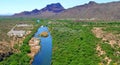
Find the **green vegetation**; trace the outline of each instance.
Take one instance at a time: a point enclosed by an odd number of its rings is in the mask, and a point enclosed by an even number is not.
[[[52,61],[52,65],[96,65],[100,62],[100,58],[98,57],[97,56],[95,48],[96,48],[96,45],[99,40],[100,39],[98,39],[93,35],[91,31],[91,27],[83,27],[81,23],[69,22],[53,22],[53,24],[49,25],[50,30],[51,28],[51,32],[53,39],[53,50]]]
[[[16,23],[19,23],[22,21],[26,23],[31,23],[35,25],[34,28],[34,29],[30,35],[26,37],[24,41],[23,40],[23,45],[19,48],[18,47],[18,45],[14,45],[16,46],[14,47],[20,49],[21,52],[17,53],[15,53],[9,57],[5,59],[3,60],[5,61],[0,62],[0,65],[29,65],[30,57],[26,56],[28,55],[26,54],[30,52],[30,47],[28,46],[28,42],[32,36],[33,36],[37,29],[40,25],[44,25],[48,26],[49,29],[53,39],[53,43],[52,60],[52,65],[99,65],[103,60],[105,56],[106,56],[112,59],[111,63],[110,63],[111,65],[116,63],[119,65],[120,63],[120,55],[115,52],[119,51],[120,53],[120,46],[119,48],[117,44],[114,49],[113,47],[112,49],[111,45],[108,44],[101,41],[101,39],[96,38],[96,37],[92,32],[93,27],[102,27],[104,31],[113,33],[115,35],[119,35],[120,31],[120,22],[115,21],[107,22],[102,21],[96,22],[85,22],[83,21],[79,22],[67,20],[40,20],[43,21],[38,24],[35,21],[38,19],[29,19],[19,18],[13,19],[9,18],[11,19],[0,19],[0,23],[4,24],[5,26],[2,25],[0,28],[0,34],[6,35],[3,32],[4,30],[6,34],[15,24]],[[96,45],[99,44],[100,44],[101,48],[107,53],[101,57],[99,57],[96,51]],[[5,38],[3,39],[8,39],[6,37],[2,36],[0,36]],[[16,22],[14,23],[10,23],[10,21],[13,22],[11,21]],[[7,28],[7,24],[8,22],[8,26]],[[117,37],[120,38],[120,36]],[[0,38],[1,39],[2,41],[2,38]],[[13,26],[10,26],[11,25]],[[3,28],[4,27],[6,28]]]
[[[1,63],[0,61],[0,65],[31,65],[29,63],[31,58],[26,54],[30,53],[30,48],[28,44],[29,40],[33,37],[34,34],[37,30],[40,25],[41,24],[37,24],[36,26],[35,24],[33,31],[32,29],[32,33],[27,36],[24,40],[22,46],[21,45],[19,50],[21,51],[19,53],[15,53],[10,56],[11,57],[5,58]],[[13,46],[16,48],[19,46],[17,45]],[[26,23],[28,23],[27,21]],[[15,24],[15,23],[14,22],[14,24]]]
[[[28,36],[26,38],[23,42],[23,44],[20,48],[21,53],[20,51],[20,53],[15,53],[9,57],[5,59],[3,60],[5,61],[0,62],[0,65],[29,65],[30,57],[26,56],[28,55],[26,54],[30,52],[30,47],[28,46],[28,42],[33,35],[33,33]],[[23,62],[24,62],[24,63],[23,64]]]
[[[117,26],[120,26],[120,23],[118,22],[74,22],[66,20],[58,20],[54,21],[54,19],[52,23],[48,25],[49,28],[53,38],[53,48],[52,61],[52,65],[96,65],[100,64],[103,59],[104,58],[99,57],[97,53],[96,52],[96,45],[100,43],[100,45],[102,45],[103,50],[105,50],[107,54],[106,55],[111,58],[112,58],[112,60],[111,64],[114,64],[116,60],[120,60],[119,57],[114,57],[117,56],[112,53],[114,53],[114,49],[108,44],[103,44],[101,43],[101,39],[96,38],[94,34],[91,31],[92,28],[93,30],[93,27],[103,27],[105,30],[107,27],[111,27],[115,25]],[[112,32],[115,30],[111,30]],[[119,28],[120,28],[120,27],[117,27]]]

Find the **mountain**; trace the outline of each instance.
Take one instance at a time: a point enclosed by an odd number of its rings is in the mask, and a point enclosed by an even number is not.
[[[60,19],[72,19],[87,20],[85,19],[90,20],[113,20],[120,19],[120,1],[111,2],[107,3],[97,3],[93,1],[89,1],[91,2],[85,4],[73,7],[68,9],[64,9],[64,8],[60,3],[56,3],[48,5],[44,8],[40,10],[35,9],[35,10],[29,12],[27,11],[20,13],[14,15],[16,16],[25,16],[34,17],[45,18]]]
[[[18,17],[49,17],[57,14],[63,11],[64,10],[65,10],[63,6],[59,3],[54,3],[49,5],[48,5],[44,8],[40,9],[42,10],[35,9],[31,11],[26,11],[19,13],[18,13],[13,16]]]
[[[114,20],[119,19],[120,19],[120,1],[117,2],[103,3],[100,4],[93,1],[90,1],[89,3],[82,5],[71,8],[68,9],[62,12],[58,15],[52,18],[68,19],[78,19],[82,20],[86,19],[84,20],[88,19],[95,20],[93,19],[100,20],[111,20],[116,19]]]

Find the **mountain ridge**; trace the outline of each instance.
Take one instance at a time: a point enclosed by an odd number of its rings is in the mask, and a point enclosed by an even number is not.
[[[54,15],[64,10],[65,10],[63,6],[59,3],[54,3],[50,4],[43,8],[39,10],[37,9],[35,9],[31,11],[22,11],[24,12],[14,14],[13,16],[15,16],[19,17],[20,15],[20,17],[29,16],[27,17],[31,16],[44,17],[46,16],[47,17]],[[46,14],[51,14],[49,15]]]
[[[65,9],[64,8],[60,3],[56,3],[47,5],[46,7],[40,10],[34,9],[36,10],[33,10],[35,14],[31,15],[33,16],[29,15],[30,14],[33,12],[28,13],[30,12],[26,12],[26,16],[27,15],[30,17],[34,17],[45,18],[60,19],[77,19],[82,20],[86,19],[99,20],[107,20],[120,19],[120,6],[119,8],[120,4],[120,1],[116,1],[105,3],[97,3],[93,1],[88,2],[90,3],[84,3],[86,4],[76,6],[71,8]],[[42,11],[41,13],[37,13],[40,11]],[[18,14],[19,15],[22,13]],[[24,18],[24,15],[23,16]]]

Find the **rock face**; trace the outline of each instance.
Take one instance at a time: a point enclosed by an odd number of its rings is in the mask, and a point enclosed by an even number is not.
[[[5,58],[11,55],[12,53],[13,55],[13,50],[12,49],[7,42],[0,42],[0,61],[1,61]]]
[[[49,5],[48,5],[40,10],[36,9],[35,9],[31,11],[26,11],[19,13],[15,14],[14,17],[47,17],[55,15],[65,10],[63,6],[59,3],[54,3]]]
[[[48,37],[48,32],[43,32],[39,35],[42,37]]]
[[[56,4],[47,5],[46,7],[41,10],[41,11],[45,12],[43,11],[51,11],[55,13],[58,13],[64,10],[64,8],[60,3],[56,3]]]

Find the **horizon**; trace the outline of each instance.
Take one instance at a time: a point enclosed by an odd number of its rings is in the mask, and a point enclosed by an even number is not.
[[[88,2],[93,1],[97,3],[106,3],[111,2],[118,1],[120,0],[91,0],[85,1],[87,0],[80,1],[76,0],[78,1],[71,0],[75,2],[70,3],[72,2],[67,0],[66,1],[60,0],[55,0],[51,1],[51,0],[46,1],[40,0],[42,1],[37,0],[33,0],[35,1],[31,0],[32,1],[27,0],[26,1],[22,0],[13,0],[15,1],[3,0],[5,1],[1,1],[0,4],[3,5],[0,9],[0,16],[8,16],[16,14],[14,13],[19,13],[25,11],[31,11],[35,9],[38,9],[39,10],[45,7],[47,7],[45,6],[53,3],[59,3],[66,9],[71,8],[76,6],[85,4],[86,3],[90,3]],[[6,6],[6,5],[10,5],[11,6]],[[34,4],[36,5],[33,5]]]

